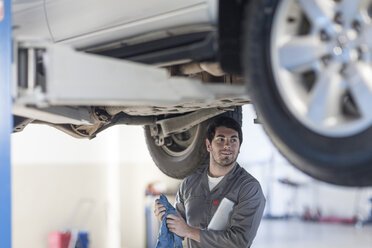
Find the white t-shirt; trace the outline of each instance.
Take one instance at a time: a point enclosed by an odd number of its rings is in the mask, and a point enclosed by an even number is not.
[[[209,188],[211,192],[215,186],[222,180],[224,176],[219,177],[215,178],[217,177],[212,177],[208,175],[208,178]]]

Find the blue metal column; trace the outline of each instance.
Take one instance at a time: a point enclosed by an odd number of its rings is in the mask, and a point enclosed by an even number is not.
[[[11,173],[10,150],[10,136],[12,128],[11,103],[11,66],[12,56],[11,15],[11,0],[0,0],[0,247],[5,248],[11,248]]]

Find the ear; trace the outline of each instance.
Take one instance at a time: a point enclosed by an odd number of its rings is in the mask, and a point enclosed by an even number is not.
[[[208,152],[212,151],[211,150],[211,145],[208,139],[206,139],[206,147]]]

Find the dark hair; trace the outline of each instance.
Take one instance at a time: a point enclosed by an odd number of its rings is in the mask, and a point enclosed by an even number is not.
[[[207,131],[207,138],[211,143],[215,135],[216,129],[217,127],[221,127],[221,126],[235,130],[238,134],[240,145],[242,144],[243,139],[242,135],[242,131],[241,127],[239,123],[233,119],[229,117],[223,116],[215,118],[214,118],[210,124],[209,125]]]

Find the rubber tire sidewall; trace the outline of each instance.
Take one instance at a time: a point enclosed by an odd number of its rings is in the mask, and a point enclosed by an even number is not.
[[[199,125],[199,129],[197,133],[198,137],[194,137],[197,139],[191,144],[192,147],[186,153],[181,156],[171,156],[161,147],[156,145],[153,138],[151,135],[149,126],[145,126],[145,134],[147,146],[151,156],[155,163],[158,168],[165,174],[173,178],[181,179],[191,174],[197,170],[203,163],[204,165],[208,153],[205,147],[206,147],[205,141],[206,137],[206,130],[209,122],[205,121]]]
[[[309,175],[324,181],[335,184],[351,186],[372,186],[372,127],[356,135],[343,138],[331,138],[320,135],[307,128],[293,116],[284,103],[276,87],[271,67],[270,44],[270,38],[273,15],[280,0],[251,0],[245,5],[243,27],[243,65],[247,89],[265,130],[268,134],[272,141],[283,155],[298,168]]]

